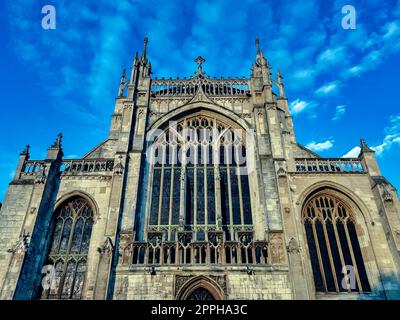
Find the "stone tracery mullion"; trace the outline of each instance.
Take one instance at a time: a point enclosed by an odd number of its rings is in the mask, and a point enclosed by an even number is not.
[[[341,264],[342,266],[342,271],[346,264],[344,258],[344,256],[341,243],[340,240],[337,228],[337,219],[340,219],[340,217],[338,217],[333,220],[333,228],[337,245],[338,250]],[[347,285],[347,281],[346,284],[348,292],[351,292],[351,290],[350,286]]]
[[[328,234],[326,226],[326,221],[323,221],[322,223],[324,235],[326,246],[328,253],[329,258],[330,266],[332,270],[333,280],[334,278],[334,283],[337,293],[339,290],[338,281],[335,268],[333,257],[332,255],[332,251]]]
[[[357,283],[359,288],[359,291],[362,292],[363,290],[361,282],[358,271],[357,265],[354,254],[353,247],[351,241],[351,240],[347,226],[347,220],[345,224],[344,222],[345,235],[346,233],[346,238],[349,248],[351,258]]]
[[[323,265],[320,247],[319,244],[319,240],[317,234],[315,223],[318,219],[319,220],[318,218],[314,218],[313,220],[312,227],[315,245],[317,250],[317,254],[318,258],[319,266],[322,278],[325,291],[327,291],[327,284],[324,266]]]

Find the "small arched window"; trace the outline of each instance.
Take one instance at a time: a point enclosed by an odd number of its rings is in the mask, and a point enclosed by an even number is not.
[[[303,210],[303,218],[311,262],[314,278],[316,292],[369,292],[370,288],[357,235],[354,217],[349,207],[336,197],[325,194],[312,197],[306,204]]]
[[[93,222],[93,211],[85,199],[81,198],[74,198],[64,203],[56,212],[54,218],[52,237],[46,264],[47,276],[50,280],[48,284],[50,288],[43,288],[41,299],[81,299],[86,274],[87,258]]]

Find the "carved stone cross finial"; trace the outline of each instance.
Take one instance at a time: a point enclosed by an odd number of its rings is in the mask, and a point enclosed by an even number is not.
[[[202,78],[203,78],[205,73],[202,69],[202,62],[203,64],[206,60],[203,57],[199,56],[194,60],[198,65],[198,71],[196,72],[195,73],[197,77]]]

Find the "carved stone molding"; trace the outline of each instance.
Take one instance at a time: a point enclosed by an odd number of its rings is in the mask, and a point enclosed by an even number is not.
[[[98,251],[101,255],[106,254],[112,254],[112,253],[114,250],[114,245],[110,237],[106,237],[106,238],[101,246],[97,248]]]
[[[285,177],[286,175],[286,170],[282,167],[280,167],[277,171],[278,178],[279,177]]]
[[[117,175],[122,175],[124,171],[124,167],[122,163],[122,158],[124,158],[120,155],[118,159],[118,161],[116,165],[114,167],[114,173]]]
[[[271,257],[272,263],[275,264],[285,263],[285,256],[284,249],[283,234],[280,232],[270,232],[269,235],[269,242]]]
[[[25,229],[23,232],[23,234],[21,234],[19,238],[13,246],[7,250],[7,252],[15,254],[16,253],[26,253],[29,248],[30,243],[30,239],[31,237],[29,233],[25,233]]]
[[[61,179],[64,180],[100,180],[104,181],[111,180],[112,178],[112,176],[100,175],[90,175],[86,174],[88,175],[73,175],[63,176],[62,174]]]
[[[183,275],[176,275],[175,278],[175,297],[178,298],[178,295],[183,287],[186,286],[192,282],[192,283],[196,283],[196,280],[201,281],[205,284],[209,283],[211,288],[212,287],[216,286],[213,282],[212,284],[213,280],[218,286],[221,290],[224,296],[226,297],[227,293],[226,276],[217,276],[211,275],[203,276],[187,275],[189,276]],[[211,294],[215,294],[218,295],[218,293],[217,292],[213,292],[213,290],[210,290]]]
[[[298,243],[295,238],[292,237],[290,240],[288,245],[287,248],[288,253],[292,254],[296,254],[300,253],[300,247]]]
[[[392,202],[393,202],[393,197],[391,193],[390,193],[386,187],[387,186],[382,185],[382,197],[385,203]]]

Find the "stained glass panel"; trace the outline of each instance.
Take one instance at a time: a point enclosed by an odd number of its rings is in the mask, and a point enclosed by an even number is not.
[[[210,224],[214,224],[216,223],[215,210],[215,192],[214,173],[214,169],[212,166],[211,168],[207,168],[207,202],[208,222]]]
[[[61,239],[63,223],[63,219],[58,218],[56,222],[54,231],[52,244],[51,248],[51,252],[53,253],[57,253],[59,249],[60,239]]]
[[[87,220],[86,221],[83,234],[81,248],[80,253],[83,254],[87,254],[89,249],[90,238],[93,224],[93,222],[92,218],[90,218]]]
[[[186,196],[186,224],[193,224],[194,218],[194,191],[195,193],[194,186],[194,169],[193,167],[189,167],[188,166],[187,171]]]
[[[73,299],[80,299],[82,294],[83,284],[84,286],[84,280],[86,272],[86,261],[80,261],[77,267],[72,296]]]
[[[181,169],[179,168],[174,168],[173,185],[173,193],[172,214],[172,224],[176,224],[175,225],[179,223],[180,200],[180,193],[181,185],[180,181],[181,177]]]
[[[249,179],[248,175],[244,174],[242,174],[241,176],[240,174],[242,192],[243,210],[244,220],[244,224],[252,224],[251,203],[249,185]]]
[[[72,219],[70,218],[68,218],[64,223],[62,236],[61,241],[59,253],[64,254],[67,252],[70,235],[72,226]]]
[[[84,222],[83,218],[78,218],[76,222],[75,223],[75,227],[72,240],[71,248],[71,252],[74,253],[79,253],[80,249],[81,242],[83,230]]]
[[[72,288],[74,280],[76,268],[76,263],[74,260],[70,260],[68,263],[65,275],[64,276],[64,282],[62,288],[61,298],[64,299],[70,299],[71,297],[72,292]]]
[[[197,168],[196,174],[197,190],[197,195],[196,193],[197,199],[197,223],[200,224],[204,224],[205,222],[205,198],[204,183],[204,169],[202,168]]]
[[[240,199],[238,183],[238,177],[236,173],[236,168],[230,168],[230,175],[231,195],[232,202],[233,220],[233,224],[237,225],[241,224],[241,216],[240,203]]]
[[[160,196],[161,178],[161,169],[154,169],[153,184],[152,190],[151,205],[149,224],[152,225],[157,225],[158,221],[159,203]]]
[[[220,182],[221,202],[221,209],[222,225],[226,225],[230,224],[229,205],[228,181],[227,172],[226,168],[220,168]]]
[[[170,199],[171,179],[171,169],[169,168],[164,168],[164,173],[162,193],[161,215],[161,224],[166,226],[169,222],[169,217]]]

